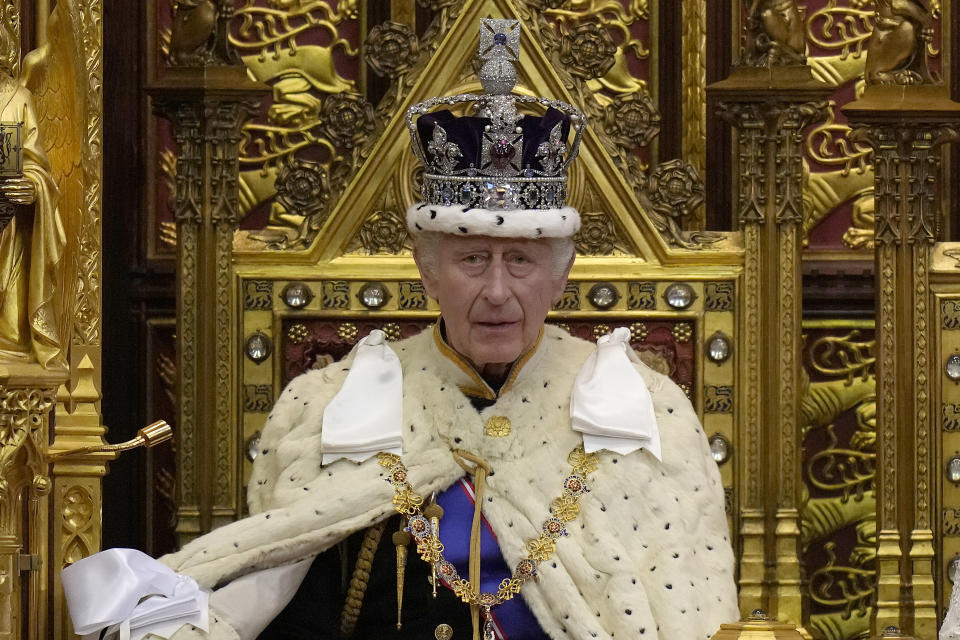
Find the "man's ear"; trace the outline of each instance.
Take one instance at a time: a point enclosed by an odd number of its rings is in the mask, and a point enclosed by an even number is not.
[[[556,281],[556,288],[553,293],[552,304],[556,304],[562,298],[570,272],[576,258],[576,252],[575,250],[571,252],[571,256],[561,276]]]
[[[414,245],[413,252],[414,259],[420,273],[422,282],[427,295],[435,300],[437,299],[436,294],[438,287],[434,271],[426,267],[422,260],[422,256],[416,245]]]

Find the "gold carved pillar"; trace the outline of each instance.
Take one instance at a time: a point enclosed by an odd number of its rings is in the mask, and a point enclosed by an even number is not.
[[[172,34],[171,59],[180,64],[166,69],[159,80],[148,88],[158,114],[172,121],[177,155],[175,210],[178,244],[177,258],[178,410],[177,437],[178,534],[181,545],[215,527],[236,520],[241,512],[239,433],[235,396],[236,331],[230,322],[233,308],[232,261],[233,234],[239,222],[238,193],[238,148],[243,124],[255,112],[267,87],[251,80],[226,43],[226,21],[231,11],[229,2],[219,2],[217,18],[208,22],[210,33],[206,40]],[[174,18],[175,24],[199,17],[186,15],[197,10],[182,4]]]
[[[929,266],[943,206],[944,181],[941,170],[941,144],[957,139],[960,105],[950,100],[944,87],[921,85],[872,84],[861,98],[842,109],[855,129],[855,135],[873,145],[875,176],[875,242],[877,354],[877,408],[878,582],[875,631],[894,624],[921,638],[936,638],[938,617],[936,603],[933,530],[939,518],[936,508],[937,465],[935,456],[938,410],[933,404],[934,388],[939,376],[933,330],[938,318],[930,289]]]
[[[825,117],[830,87],[814,79],[803,57],[802,23],[792,2],[778,2],[785,6],[779,31],[756,15],[747,16],[746,47],[742,59],[728,78],[706,89],[717,102],[721,116],[738,131],[738,219],[743,232],[745,260],[743,283],[745,352],[747,377],[743,386],[744,430],[738,437],[744,444],[739,470],[741,491],[739,520],[741,541],[739,574],[741,611],[746,615],[758,608],[776,615],[780,620],[803,624],[805,609],[799,553],[799,519],[801,442],[798,418],[800,397],[801,305],[800,249],[803,212],[803,131],[809,125]],[[759,14],[765,4],[757,2],[752,7]]]
[[[178,440],[177,448],[179,509],[177,530],[181,544],[218,526],[238,519],[241,510],[237,468],[240,463],[234,391],[236,332],[230,321],[232,309],[232,241],[239,219],[237,183],[240,128],[258,106],[261,87],[251,82],[242,67],[220,67],[169,70],[161,82],[151,88],[156,111],[172,121],[177,148],[177,165],[175,214],[178,242],[177,326],[179,387]]]
[[[51,583],[55,589],[54,608],[50,616],[53,632],[50,637],[61,638],[73,638],[72,627],[62,590],[59,573],[62,568],[101,550],[102,477],[107,473],[109,461],[116,457],[102,452],[105,432],[98,406],[101,397],[98,389],[100,372],[88,354],[83,354],[71,377],[74,381],[70,390],[64,385],[57,391],[55,438],[48,455],[53,478],[50,528],[53,541],[50,557],[51,567]],[[74,351],[82,353],[80,347],[75,344]]]
[[[58,386],[64,383],[68,373],[47,371],[37,364],[0,364],[0,496],[0,640],[19,640],[25,637],[49,637],[47,610],[48,576],[45,565],[50,537],[47,514],[51,484],[46,457],[50,431],[50,419]]]

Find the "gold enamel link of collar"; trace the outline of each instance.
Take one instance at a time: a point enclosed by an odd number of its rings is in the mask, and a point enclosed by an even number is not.
[[[424,561],[436,565],[441,576],[464,602],[483,607],[490,607],[512,599],[520,590],[524,582],[536,576],[538,564],[547,561],[554,553],[557,539],[567,534],[566,523],[573,521],[580,513],[579,499],[588,491],[587,478],[598,466],[597,454],[586,454],[581,446],[570,452],[568,459],[572,473],[564,479],[562,494],[550,503],[550,517],[543,522],[539,537],[527,539],[526,546],[528,556],[518,563],[511,577],[502,580],[496,593],[478,591],[470,585],[470,581],[460,577],[455,567],[443,557],[444,548],[430,521],[421,514],[423,498],[413,490],[408,480],[408,472],[398,455],[383,453],[377,454],[379,465],[389,470],[387,480],[395,489],[393,504],[398,512],[409,517],[406,529],[416,541],[418,553]]]

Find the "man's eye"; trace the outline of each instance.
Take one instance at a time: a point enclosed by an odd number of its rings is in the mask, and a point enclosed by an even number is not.
[[[521,265],[528,264],[529,260],[525,256],[521,255],[516,255],[510,258],[510,262],[517,265]]]
[[[469,255],[464,258],[464,262],[468,264],[477,264],[481,263],[483,259],[482,256],[475,254]]]

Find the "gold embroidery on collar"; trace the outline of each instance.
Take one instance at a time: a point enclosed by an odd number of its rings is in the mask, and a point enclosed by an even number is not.
[[[463,372],[472,379],[474,386],[467,387],[465,385],[460,388],[464,393],[490,400],[496,399],[496,395],[468,362],[458,353],[453,348],[448,345],[441,334],[440,327],[440,322],[435,323],[433,335],[435,344],[442,355],[446,357]]]
[[[492,389],[467,360],[447,344],[440,331],[440,321],[434,325],[433,335],[435,344],[441,354],[445,356],[472,380],[473,385],[460,385],[459,387],[464,394],[489,400],[496,400],[498,396],[508,391],[515,382],[523,368],[538,350],[545,330],[541,327],[535,344],[513,364],[506,380],[500,389],[499,394],[495,393]]]
[[[509,374],[507,379],[500,390],[500,394],[505,393],[512,387],[519,375],[522,369],[537,351],[541,343],[544,331],[542,326],[535,344],[515,362]]]

